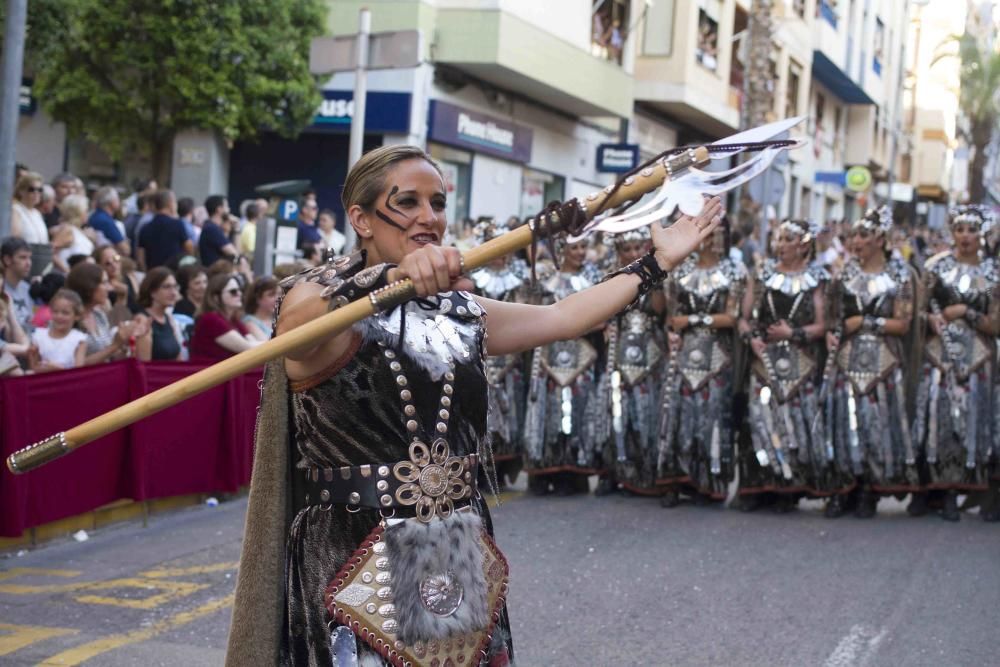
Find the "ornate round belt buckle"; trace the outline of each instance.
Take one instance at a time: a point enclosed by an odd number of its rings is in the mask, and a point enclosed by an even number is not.
[[[572,364],[573,360],[573,356],[568,350],[562,350],[557,353],[556,357],[556,361],[559,366],[568,366]]]
[[[690,353],[688,358],[691,363],[696,364],[700,364],[704,361],[705,357],[704,353],[700,350],[696,349]]]
[[[420,582],[420,598],[424,607],[433,614],[440,617],[447,617],[453,615],[461,605],[464,597],[464,589],[451,571],[429,575]]]
[[[792,365],[790,361],[786,358],[781,358],[776,361],[775,365],[775,369],[779,376],[786,376],[790,373],[792,369]]]

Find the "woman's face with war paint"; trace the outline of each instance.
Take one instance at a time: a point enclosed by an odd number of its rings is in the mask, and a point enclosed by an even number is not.
[[[424,159],[414,158],[400,162],[388,171],[385,182],[386,186],[376,201],[372,211],[363,211],[356,227],[359,235],[369,246],[373,245],[378,257],[378,261],[398,263],[408,254],[427,245],[440,245],[446,228],[446,192],[443,180],[436,168]]]
[[[981,242],[979,231],[974,225],[961,223],[953,226],[951,231],[955,246],[959,254],[963,256],[971,256],[977,254],[980,248]]]

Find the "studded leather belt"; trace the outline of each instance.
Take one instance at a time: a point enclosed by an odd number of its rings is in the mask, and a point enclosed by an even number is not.
[[[328,468],[310,467],[305,472],[305,505],[346,505],[353,508],[380,509],[415,508],[418,517],[445,514],[477,494],[478,455],[447,456],[447,452],[434,451],[421,443],[414,443],[419,447],[411,447],[411,459],[394,463]]]

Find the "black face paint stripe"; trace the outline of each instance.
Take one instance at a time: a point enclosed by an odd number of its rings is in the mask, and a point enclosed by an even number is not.
[[[405,231],[405,228],[395,222],[380,210],[376,209],[375,213],[377,217],[387,224],[401,231]]]
[[[391,212],[404,217],[401,211],[392,206],[389,199],[399,191],[399,186],[393,185],[384,202],[384,206]],[[377,209],[375,212],[377,217],[387,224],[401,231],[405,231],[405,228],[394,221],[381,211]]]

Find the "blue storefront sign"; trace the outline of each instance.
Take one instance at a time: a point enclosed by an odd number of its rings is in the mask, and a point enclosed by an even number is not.
[[[392,92],[367,92],[365,118],[365,133],[398,133],[405,134],[409,132],[411,94]],[[312,128],[318,129],[349,132],[354,112],[353,91],[345,91],[323,90],[322,93],[324,98],[313,119]]]
[[[814,181],[816,184],[820,184],[824,183],[844,187],[845,183],[846,172],[841,170],[842,171],[819,171],[815,172]]]
[[[596,167],[598,172],[611,173],[622,173],[630,171],[638,165],[639,159],[639,144],[600,144],[597,149]]]
[[[532,130],[492,116],[463,108],[433,99],[430,106],[428,128],[428,139],[442,143],[452,145],[522,163],[530,162],[533,136]]]

